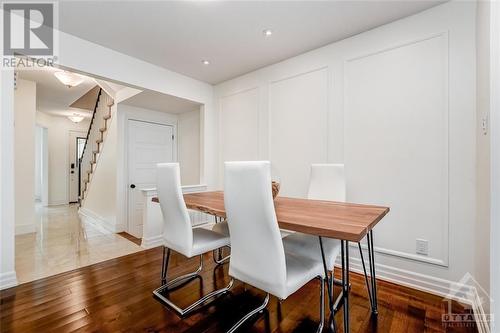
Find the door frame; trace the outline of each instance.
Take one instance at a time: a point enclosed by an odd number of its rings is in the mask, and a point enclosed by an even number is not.
[[[116,198],[117,216],[117,232],[123,231],[128,232],[129,228],[128,213],[129,197],[128,193],[129,169],[128,162],[129,158],[128,154],[129,142],[128,128],[129,120],[139,121],[153,123],[163,125],[172,126],[174,138],[173,143],[173,157],[174,161],[178,162],[178,135],[177,130],[178,120],[176,115],[145,109],[130,106],[126,105],[118,104],[117,108],[118,132],[117,167],[117,194]]]
[[[42,140],[41,144],[40,159],[42,173],[41,178],[41,203],[44,207],[48,206],[49,189],[48,174],[49,165],[48,154],[48,128],[39,124],[35,124],[35,128],[36,127],[40,128],[41,132],[41,140]]]
[[[71,195],[71,182],[70,169],[71,157],[70,159],[72,146],[75,148],[75,154],[77,150],[76,143],[76,141],[72,143],[72,134],[75,135],[75,138],[82,137],[86,138],[87,132],[78,130],[69,130],[68,133],[68,139],[67,154],[66,163],[67,171],[66,169],[67,189],[67,201],[66,205],[67,204],[73,203],[70,201]]]

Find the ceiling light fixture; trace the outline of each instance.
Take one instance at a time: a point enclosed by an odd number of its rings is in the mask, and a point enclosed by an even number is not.
[[[202,64],[205,65],[209,65],[210,63],[210,61],[208,60],[202,60]]]
[[[264,29],[266,30],[263,30],[263,35],[266,37],[268,37],[272,35],[273,34],[272,30],[268,29]]]
[[[75,123],[77,123],[81,122],[84,118],[85,117],[77,113],[73,113],[73,115],[69,116],[68,115],[68,119]]]
[[[77,86],[83,82],[85,78],[82,76],[78,74],[73,73],[66,71],[60,71],[54,73],[55,76],[58,80],[69,88]]]

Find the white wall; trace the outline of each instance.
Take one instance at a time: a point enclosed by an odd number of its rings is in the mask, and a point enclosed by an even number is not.
[[[14,120],[15,116],[14,107],[14,70],[4,69],[0,71],[0,103],[1,107],[0,112],[0,217],[1,221],[0,228],[1,255],[0,262],[0,289],[8,288],[17,284],[15,268],[15,210],[14,161],[15,157],[14,146],[15,141]]]
[[[36,103],[36,83],[31,81],[17,79],[17,88],[14,94],[15,122],[15,198],[16,234],[30,233],[35,231],[35,209],[34,205],[35,191],[35,125]]]
[[[490,39],[491,46],[490,69],[490,87],[491,91],[490,98],[491,150],[490,149],[491,157],[491,188],[490,207],[491,211],[490,230],[490,271],[491,293],[492,302],[491,306],[493,315],[496,319],[492,323],[492,332],[500,332],[500,325],[498,319],[500,316],[500,264],[500,242],[497,241],[500,237],[500,198],[500,176],[499,172],[500,168],[500,3],[496,2],[491,2]]]
[[[476,238],[475,243],[477,246],[475,257],[475,275],[478,281],[486,290],[490,290],[490,271],[489,256],[490,244],[489,238],[490,232],[490,135],[488,126],[490,106],[490,1],[477,1],[477,30],[476,34],[477,56],[477,125],[476,142],[477,146],[476,157],[477,164],[476,175],[476,200],[477,204],[476,221]],[[489,311],[489,303],[484,303],[485,311]],[[483,122],[485,122],[486,129],[483,131]]]
[[[177,129],[178,145],[178,160],[180,165],[181,181],[182,185],[195,185],[200,184],[200,147],[201,143],[200,134],[200,111],[198,110],[178,114],[178,125]]]
[[[69,200],[69,138],[70,131],[78,131],[86,134],[89,124],[89,120],[84,120],[79,123],[74,123],[65,117],[53,116],[40,112],[36,112],[36,125],[47,128],[48,134],[48,200],[48,204],[53,205],[68,204]]]
[[[374,231],[379,277],[441,294],[447,294],[450,281],[458,281],[467,271],[475,275],[476,165],[476,93],[475,32],[476,4],[472,2],[450,2],[434,8],[217,85],[215,89],[215,100],[220,119],[219,187],[222,185],[222,162],[233,159],[270,159],[282,185],[281,195],[306,196],[310,163],[345,163],[347,171],[347,193],[349,201],[387,205],[391,207],[391,212]],[[417,237],[429,240],[429,256],[417,255],[415,250]],[[353,269],[361,269],[359,258],[353,258]]]

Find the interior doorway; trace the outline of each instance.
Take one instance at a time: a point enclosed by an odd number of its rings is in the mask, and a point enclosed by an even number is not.
[[[128,233],[137,238],[141,238],[143,229],[142,214],[143,206],[141,189],[156,187],[156,164],[164,162],[172,162],[176,160],[176,156],[174,156],[174,126],[166,124],[134,120],[129,120],[128,123],[128,223]]]
[[[86,141],[86,132],[70,131],[69,136],[69,163],[68,167],[69,177],[69,203],[77,203],[79,198],[80,188],[81,183],[79,177],[80,173],[79,166],[79,159],[81,158]]]

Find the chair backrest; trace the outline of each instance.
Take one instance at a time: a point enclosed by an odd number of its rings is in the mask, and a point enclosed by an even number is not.
[[[345,202],[346,198],[346,184],[344,168],[344,164],[311,164],[311,171],[308,195],[308,199],[321,200],[327,200],[332,201]]]
[[[277,220],[272,196],[270,162],[266,161],[253,161],[249,162],[225,162],[224,200],[230,235],[231,245],[231,256],[229,274],[235,278],[275,295],[281,293],[286,285],[286,267],[284,250]]]
[[[184,201],[180,180],[180,172],[178,163],[159,163],[157,166],[157,191],[161,209],[163,216],[164,226],[163,235],[166,246],[188,257],[191,256],[193,241],[193,236],[192,227],[188,211]]]

